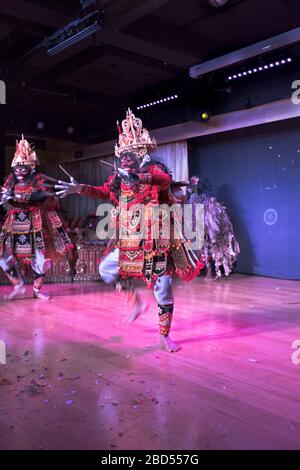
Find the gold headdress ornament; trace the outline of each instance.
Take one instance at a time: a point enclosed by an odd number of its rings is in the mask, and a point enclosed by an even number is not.
[[[16,143],[16,149],[13,160],[11,166],[13,168],[18,165],[24,165],[29,166],[33,169],[37,165],[39,164],[38,158],[35,151],[26,139],[24,139],[24,135],[22,133],[22,139],[18,142],[17,140]]]
[[[129,151],[135,153],[139,158],[143,158],[146,154],[151,152],[156,149],[157,145],[156,140],[150,137],[149,132],[143,127],[142,120],[134,115],[132,111],[128,108],[126,114],[126,118],[121,122],[122,130],[117,120],[117,125],[119,133],[119,140],[115,147],[115,154],[117,157],[121,157],[122,153]]]

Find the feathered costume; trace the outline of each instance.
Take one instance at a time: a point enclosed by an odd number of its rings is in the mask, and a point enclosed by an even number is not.
[[[204,245],[201,251],[201,254],[206,266],[210,266],[212,264],[217,277],[221,277],[222,275],[229,276],[233,269],[240,251],[239,245],[235,237],[233,227],[228,215],[226,208],[223,204],[218,202],[212,194],[211,188],[206,178],[194,176],[190,179],[190,184],[188,189],[187,202],[193,204],[193,228],[195,228],[195,204],[204,204]]]

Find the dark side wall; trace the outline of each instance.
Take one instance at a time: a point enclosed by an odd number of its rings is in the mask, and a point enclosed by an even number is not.
[[[237,266],[237,272],[300,280],[300,119],[283,121],[189,140],[189,160],[190,176],[195,174],[207,176],[211,183],[216,197],[225,203],[234,226],[241,250]]]
[[[2,184],[3,179],[5,171],[5,129],[6,105],[1,104],[3,105],[0,105],[0,179],[1,183],[0,184]]]
[[[5,171],[5,135],[6,113],[6,105],[2,104],[0,104],[0,189],[3,182]],[[2,206],[0,206],[0,225],[2,221],[2,220],[4,216],[5,212]]]

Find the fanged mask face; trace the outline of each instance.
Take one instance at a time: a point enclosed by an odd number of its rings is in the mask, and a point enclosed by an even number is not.
[[[133,155],[129,154],[125,154],[121,156],[121,168],[128,171],[133,171],[138,169],[138,162],[137,158]]]
[[[19,165],[15,167],[14,172],[15,175],[18,181],[22,182],[23,181],[27,178],[28,178],[31,172],[31,169],[27,166],[23,165]]]

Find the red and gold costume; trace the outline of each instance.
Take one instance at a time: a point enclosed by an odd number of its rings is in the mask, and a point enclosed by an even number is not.
[[[169,190],[173,178],[161,163],[151,161],[144,166],[139,174],[139,184],[128,185],[121,181],[116,183],[117,176],[111,176],[104,185],[99,187],[82,185],[81,195],[98,199],[114,201],[115,206],[111,214],[111,223],[117,230],[118,235],[123,228],[128,236],[119,238],[109,245],[109,250],[116,246],[120,249],[119,272],[120,277],[138,277],[144,279],[149,284],[163,274],[177,274],[185,280],[189,280],[198,275],[203,266],[202,262],[196,260],[188,248],[184,240],[175,239],[173,221],[171,213],[171,225],[169,233],[162,233],[164,212],[160,211],[159,238],[153,238],[152,222],[155,218],[155,212],[158,205],[163,204],[170,206],[175,202]],[[143,225],[143,236],[134,238],[135,232],[141,233],[141,221]],[[138,213],[143,210],[143,218]]]
[[[62,220],[57,212],[58,208],[56,200],[51,197],[43,197],[46,192],[43,183],[43,179],[38,175],[34,175],[26,185],[13,184],[11,176],[6,180],[4,188],[11,188],[11,184],[15,195],[20,195],[20,199],[16,200],[10,201],[10,206],[0,236],[0,259],[3,255],[5,250],[7,255],[12,255],[19,261],[23,263],[31,263],[37,249],[46,257],[54,261],[65,255],[71,246],[71,242],[65,231]],[[42,201],[34,200],[36,194],[37,198],[39,193],[42,197]]]
[[[16,150],[12,165],[13,171],[7,178],[1,192],[6,196],[7,214],[0,233],[0,265],[14,285],[22,284],[23,282],[17,270],[17,262],[31,264],[35,273],[34,291],[37,295],[42,287],[45,272],[50,266],[51,261],[56,261],[67,253],[72,246],[69,238],[65,231],[63,223],[58,212],[57,200],[49,193],[44,185],[44,181],[40,175],[34,172],[38,161],[36,154],[27,141],[23,137],[16,145]],[[24,179],[19,179],[15,176],[20,168],[24,169],[26,173]]]
[[[198,275],[203,265],[189,248],[187,240],[175,236],[175,215],[169,211],[175,200],[170,189],[172,177],[168,169],[161,163],[150,159],[148,153],[156,148],[156,141],[150,138],[148,131],[142,127],[142,122],[129,109],[120,129],[118,122],[119,134],[119,141],[115,149],[116,156],[122,158],[128,154],[134,154],[138,161],[136,172],[132,178],[127,181],[118,173],[110,177],[104,185],[99,187],[82,185],[80,192],[83,196],[113,201],[114,207],[111,212],[111,226],[116,229],[117,237],[109,243],[108,249],[110,253],[100,264],[100,274],[105,282],[111,282],[116,279],[117,274],[122,278],[141,278],[147,282],[147,286],[154,285],[154,294],[158,302],[159,330],[161,336],[167,339],[170,331],[173,312],[172,274],[176,274],[188,281]],[[177,350],[177,346],[169,342],[163,346],[170,351]],[[163,220],[169,217],[170,224],[165,225]],[[156,223],[156,231],[153,230],[153,223]],[[143,236],[135,236],[141,232]],[[155,212],[160,207],[159,213]]]
[[[143,128],[141,120],[129,109],[122,123],[122,129],[117,122],[119,133],[119,140],[115,148],[115,155],[121,160],[121,165],[103,186],[80,185],[72,178],[70,183],[60,181],[57,187],[59,196],[63,197],[73,193],[79,193],[83,196],[112,201],[110,225],[112,229],[107,254],[100,263],[99,270],[103,281],[107,283],[117,282],[118,276],[122,280],[137,278],[145,280],[148,286],[153,285],[154,293],[158,303],[159,323],[159,330],[163,347],[169,351],[177,351],[177,347],[169,338],[173,309],[172,274],[176,273],[184,279],[189,280],[196,276],[203,266],[190,248],[188,242],[178,229],[178,220],[170,208],[175,201],[170,188],[172,177],[169,171],[162,163],[151,160],[149,153],[156,148],[156,141],[150,138],[148,131]],[[131,319],[135,319],[141,312],[141,301],[136,301],[137,309]]]

